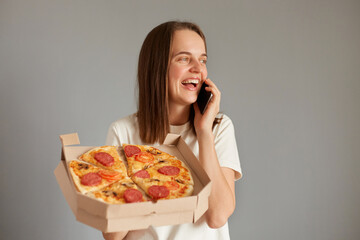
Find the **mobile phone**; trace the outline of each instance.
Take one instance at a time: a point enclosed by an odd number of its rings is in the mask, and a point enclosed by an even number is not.
[[[209,102],[212,96],[212,93],[205,90],[205,86],[206,88],[208,85],[204,83],[203,83],[200,90],[199,94],[197,98],[197,103],[201,113],[202,114],[204,113]]]

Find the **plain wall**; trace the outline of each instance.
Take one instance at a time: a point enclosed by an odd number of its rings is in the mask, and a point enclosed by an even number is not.
[[[136,111],[136,69],[138,53],[146,34],[155,26],[165,21],[177,19],[194,21],[202,27],[208,40],[208,75],[222,91],[221,110],[233,119],[244,177],[236,183],[237,207],[229,222],[232,239],[256,240],[268,239],[275,240],[301,239],[332,240],[344,239],[353,240],[360,239],[360,34],[360,2],[347,0],[301,0],[179,1],[108,1],[80,0],[76,1],[0,0],[0,169],[0,239],[100,239],[101,233],[76,221],[57,184],[53,172],[60,159],[61,144],[57,135],[78,131],[82,145],[104,145],[109,123]]]

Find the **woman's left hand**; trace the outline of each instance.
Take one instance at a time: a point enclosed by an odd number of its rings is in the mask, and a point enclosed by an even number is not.
[[[201,113],[198,106],[196,102],[193,104],[195,112],[194,124],[196,132],[198,136],[202,134],[208,132],[206,133],[212,132],[212,128],[215,118],[219,111],[220,107],[221,92],[219,90],[215,84],[209,79],[205,79],[205,80],[203,84],[205,83],[209,86],[205,88],[206,91],[210,91],[213,95],[209,102],[205,111],[203,115]]]

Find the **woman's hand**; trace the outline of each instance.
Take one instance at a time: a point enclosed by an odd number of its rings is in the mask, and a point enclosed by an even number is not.
[[[103,232],[102,234],[105,240],[120,240],[124,239],[128,232],[129,231],[123,231],[119,232],[113,232],[105,233]]]
[[[201,113],[197,104],[198,103],[193,104],[195,112],[194,124],[197,135],[198,136],[202,134],[203,133],[207,133],[212,132],[212,128],[215,118],[219,111],[220,107],[221,92],[219,90],[215,84],[209,79],[205,79],[205,80],[203,84],[205,83],[209,86],[205,88],[206,91],[210,91],[213,95],[207,106],[206,110],[205,110],[204,114],[201,114]]]

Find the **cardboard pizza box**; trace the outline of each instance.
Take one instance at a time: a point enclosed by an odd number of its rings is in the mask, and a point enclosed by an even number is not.
[[[185,197],[177,199],[159,200],[155,203],[151,201],[138,203],[116,204],[108,204],[84,195],[77,191],[67,168],[67,162],[78,159],[79,156],[95,146],[71,146],[80,144],[77,133],[73,133],[60,136],[62,144],[61,160],[54,172],[58,183],[73,213],[78,221],[104,232],[111,232],[142,229],[147,229],[150,225],[155,226],[173,225],[185,223],[194,223],[205,213],[208,208],[208,199],[211,189],[211,181],[197,159],[183,139],[179,135],[173,134],[168,134],[163,145],[155,147],[159,149],[175,156],[184,162],[190,169],[194,182],[194,191],[192,196]]]

